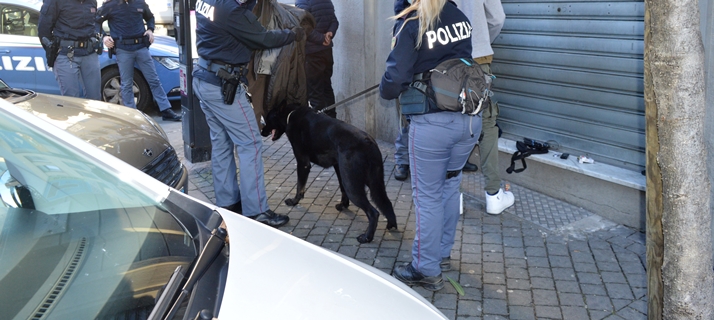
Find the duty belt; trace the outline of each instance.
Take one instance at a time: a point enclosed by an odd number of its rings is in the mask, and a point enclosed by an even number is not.
[[[139,44],[143,43],[143,37],[139,37],[141,38],[128,39],[124,39],[118,40],[118,42],[124,45]]]
[[[90,48],[91,46],[90,41],[88,40],[81,41],[73,40],[61,40],[60,42],[60,46],[63,47],[72,47],[76,49],[77,48]]]
[[[212,72],[217,73],[221,69],[231,73],[235,71],[239,71],[242,75],[246,68],[246,64],[229,64],[221,61],[215,60],[209,60],[199,57],[198,61],[198,65],[203,68]]]

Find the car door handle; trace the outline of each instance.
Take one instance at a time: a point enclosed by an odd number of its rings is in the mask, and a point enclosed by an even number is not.
[[[11,52],[11,50],[7,49],[0,49],[0,54],[7,54]]]

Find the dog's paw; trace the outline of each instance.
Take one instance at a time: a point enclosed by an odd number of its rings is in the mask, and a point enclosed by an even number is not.
[[[397,227],[396,221],[395,223],[388,222],[386,228],[388,229],[386,230],[397,229],[398,225]]]
[[[335,204],[335,208],[339,211],[341,211],[348,208],[349,204],[344,204],[340,203],[336,205]]]
[[[368,243],[372,241],[373,240],[372,237],[369,237],[365,234],[363,234],[359,236],[358,235],[357,239],[359,243]]]
[[[284,201],[286,205],[291,206],[296,206],[298,204],[299,200],[291,199],[287,199]]]

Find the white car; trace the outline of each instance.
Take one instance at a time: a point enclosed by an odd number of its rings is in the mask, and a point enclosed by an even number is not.
[[[9,102],[0,99],[0,308],[4,319],[268,319],[447,319],[444,315],[415,291],[383,272],[245,217],[193,198],[163,184],[113,156]]]

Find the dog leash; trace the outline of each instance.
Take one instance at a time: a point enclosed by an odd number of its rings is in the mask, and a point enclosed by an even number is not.
[[[379,84],[377,84],[364,90],[346,99],[327,107],[316,112],[319,113],[323,113],[326,111],[334,109],[338,106],[346,103],[354,99],[371,91],[379,87]]]

